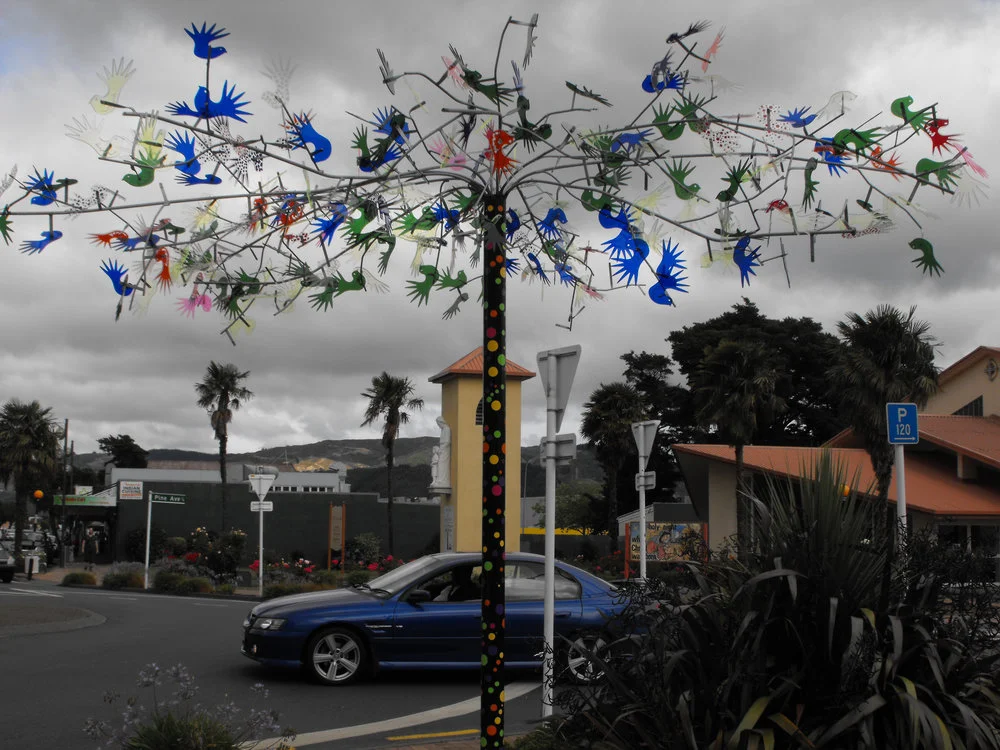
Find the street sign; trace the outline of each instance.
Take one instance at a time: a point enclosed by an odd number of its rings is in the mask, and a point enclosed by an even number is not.
[[[631,427],[638,451],[640,471],[645,471],[657,433],[657,429],[659,425],[659,420],[649,420],[647,421],[632,423]]]
[[[185,504],[186,495],[174,493],[158,493],[150,491],[150,502],[157,503],[181,505]]]
[[[248,478],[251,490],[255,493],[260,500],[264,500],[275,480],[277,475],[271,474],[251,474]]]
[[[118,496],[119,500],[143,500],[143,482],[135,480],[120,480],[118,488],[119,492]]]
[[[273,501],[251,501],[251,512],[268,512],[273,511]]]
[[[645,472],[640,472],[635,475],[635,489],[638,490],[643,489],[650,490],[656,488],[656,471],[643,471]]]
[[[555,390],[555,431],[559,430],[564,415],[569,393],[573,382],[579,361],[581,350],[580,344],[566,347],[539,352],[537,358],[539,373],[545,394],[549,395],[550,379]],[[555,372],[554,380],[550,373]]]
[[[565,464],[576,458],[576,437],[574,433],[554,435],[553,441],[555,445],[557,464]],[[543,437],[540,444],[541,456],[546,457],[546,444],[549,438]]]
[[[886,403],[888,439],[889,443],[895,445],[917,444],[919,441],[917,405],[912,403]]]

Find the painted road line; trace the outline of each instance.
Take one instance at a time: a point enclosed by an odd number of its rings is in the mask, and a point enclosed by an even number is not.
[[[220,607],[224,608],[230,605],[227,603],[222,603],[218,604],[214,603],[207,603],[193,602],[194,606],[205,607],[214,607],[218,608]]]
[[[12,588],[11,591],[29,594],[39,596],[46,596],[58,598],[63,598],[63,594],[43,592],[35,590],[29,590]]]
[[[385,739],[392,741],[408,741],[430,739],[437,739],[464,736],[473,735],[478,735],[481,729],[467,729],[465,730],[460,730],[394,736],[390,736]]]
[[[132,597],[120,596],[114,595],[116,596],[109,596],[108,598],[116,600],[135,601],[137,600],[137,597]]]
[[[457,717],[475,712],[480,709],[481,699],[478,695],[476,697],[457,703],[396,718],[347,727],[303,733],[296,736],[294,743],[295,748],[399,730],[423,724]],[[541,687],[539,682],[516,682],[506,686],[506,701],[511,701]],[[274,746],[282,738],[274,737],[246,745],[245,750],[265,750]]]

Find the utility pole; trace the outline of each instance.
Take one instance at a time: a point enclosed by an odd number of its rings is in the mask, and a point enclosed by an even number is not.
[[[66,516],[66,497],[68,490],[69,460],[67,450],[68,428],[69,419],[66,418],[64,424],[63,463],[62,461],[63,475],[63,488],[61,517],[62,525],[62,530],[60,542],[61,558],[61,565],[64,569],[67,563],[66,556],[66,541],[68,532],[68,528]]]

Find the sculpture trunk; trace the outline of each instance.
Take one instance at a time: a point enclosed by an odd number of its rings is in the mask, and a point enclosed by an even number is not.
[[[483,351],[483,466],[482,470],[483,506],[482,528],[481,683],[481,748],[503,748],[505,591],[504,568],[505,548],[506,420],[505,331],[506,275],[502,228],[505,208],[505,195],[485,195],[484,201]]]
[[[394,539],[393,514],[393,500],[392,475],[394,460],[393,444],[391,442],[387,448],[386,467],[387,465],[387,540],[388,554],[395,556]]]

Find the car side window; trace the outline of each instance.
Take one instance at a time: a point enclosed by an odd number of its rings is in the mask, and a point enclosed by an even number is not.
[[[464,563],[450,568],[419,584],[418,588],[426,590],[431,594],[431,603],[466,601],[478,601],[481,597],[481,565]]]
[[[542,601],[544,597],[544,564],[532,562],[520,562],[513,564],[507,562],[505,576],[506,601]],[[556,600],[577,599],[581,598],[582,588],[578,581],[556,567],[555,572],[554,592]]]

